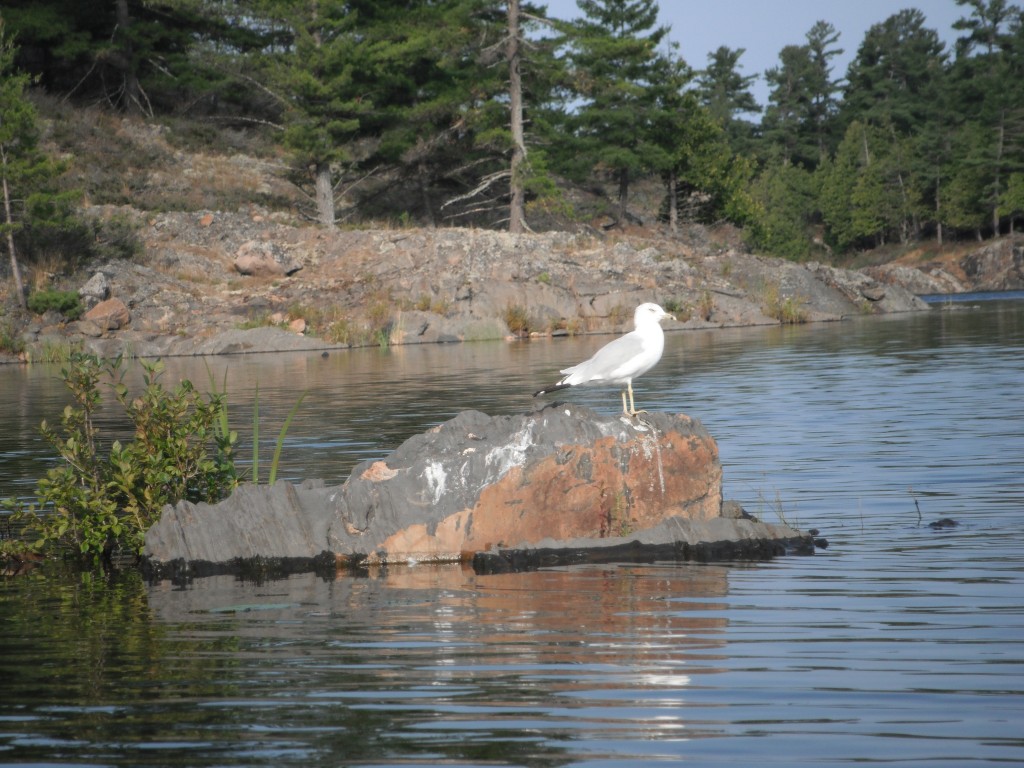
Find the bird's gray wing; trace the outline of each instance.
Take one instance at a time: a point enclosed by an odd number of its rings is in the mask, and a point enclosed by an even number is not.
[[[643,350],[643,340],[637,333],[631,332],[610,342],[601,348],[589,359],[570,368],[564,369],[562,373],[568,374],[563,381],[574,384],[584,383],[588,381],[614,379],[623,375],[623,366],[628,372],[628,365],[630,361],[641,354]]]

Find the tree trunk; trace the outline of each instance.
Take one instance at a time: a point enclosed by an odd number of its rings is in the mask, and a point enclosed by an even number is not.
[[[619,171],[618,180],[619,180],[618,201],[618,217],[620,226],[625,226],[626,222],[628,203],[629,175],[629,170],[624,168]]]
[[[994,172],[994,182],[992,206],[992,225],[993,229],[992,238],[998,238],[1000,233],[999,199],[1001,182],[1001,164],[1003,160],[1005,139],[1005,112],[1001,116],[1000,122],[996,130],[998,135]]]
[[[315,172],[315,194],[318,218],[322,225],[329,228],[335,228],[335,213],[333,188],[331,172],[329,163],[321,161],[316,163]]]
[[[678,232],[678,185],[676,172],[674,170],[669,172],[668,177],[668,216],[670,231],[674,233]]]
[[[120,34],[119,56],[114,60],[121,70],[124,87],[124,103],[128,112],[136,112],[152,117],[152,111],[146,102],[146,98],[139,81],[135,65],[134,52],[130,36],[131,18],[127,0],[117,0],[116,4],[115,13],[117,28]]]
[[[7,178],[7,157],[5,148],[0,145],[0,180],[2,180],[2,188],[5,218],[7,226],[7,245],[9,251],[12,275],[19,304],[23,310],[27,310],[27,303],[13,236],[14,224],[10,200],[10,193]]]
[[[421,161],[418,165],[417,174],[417,182],[421,197],[421,202],[428,225],[430,229],[435,229],[437,225],[437,221],[433,209],[429,186],[429,178],[425,164]]]
[[[510,126],[513,145],[511,163],[509,232],[517,234],[525,230],[525,194],[522,175],[526,154],[523,121],[522,85],[520,67],[521,56],[519,19],[520,9],[519,0],[508,0],[508,29],[507,58],[509,69]]]

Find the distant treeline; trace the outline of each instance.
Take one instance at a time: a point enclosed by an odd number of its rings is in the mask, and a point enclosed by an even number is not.
[[[665,191],[660,216],[672,228],[684,222],[734,222],[758,249],[798,259],[931,238],[985,238],[1007,233],[1024,211],[1024,11],[1004,0],[963,0],[958,39],[949,50],[917,9],[902,10],[870,27],[845,74],[833,71],[841,37],[826,19],[806,32],[806,44],[785,46],[766,77],[771,93],[763,111],[750,94],[754,76],[739,73],[743,49],[716,48],[703,63],[684,61],[667,39],[655,0],[578,0],[578,19],[551,21],[542,5],[510,0],[8,0],[0,10],[6,38],[14,44],[16,72],[32,75],[32,87],[68,101],[152,117],[185,116],[218,127],[265,132],[289,151],[297,177],[306,174],[318,219],[329,226],[339,217],[359,219],[361,205],[392,206],[391,215],[423,223],[521,228],[567,211],[564,182],[612,190],[606,212],[616,221],[630,218],[630,193],[638,182],[660,181]]]

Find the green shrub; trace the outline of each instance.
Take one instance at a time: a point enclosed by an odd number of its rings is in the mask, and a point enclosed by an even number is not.
[[[266,310],[258,310],[252,314],[248,315],[245,320],[236,324],[236,328],[240,330],[247,330],[265,327],[271,327],[276,325],[271,318],[271,313]]]
[[[90,240],[88,246],[89,252],[94,259],[106,261],[113,260],[135,260],[143,254],[144,246],[139,234],[139,226],[127,215],[115,215],[105,219],[95,219],[89,222]]]
[[[103,363],[93,356],[76,353],[61,373],[74,401],[65,408],[57,429],[43,421],[41,432],[63,461],[37,483],[36,502],[28,505],[5,502],[37,537],[31,544],[36,550],[54,546],[70,547],[93,560],[108,559],[114,550],[141,552],[146,531],[157,521],[164,505],[182,500],[213,502],[225,497],[237,484],[233,449],[238,436],[226,430],[221,415],[225,406],[222,393],[201,397],[187,379],[170,392],[159,381],[163,368],[162,362],[143,362],[145,390],[133,398],[123,383],[124,371],[121,358]],[[134,426],[134,440],[125,444],[115,440],[104,456],[95,418],[101,399],[100,380],[106,375],[114,396]]]
[[[25,351],[25,346],[24,339],[19,335],[15,326],[9,319],[0,319],[0,352],[4,352],[12,354],[19,354]]]
[[[36,314],[42,314],[50,310],[55,310],[70,320],[76,320],[83,314],[84,310],[77,292],[73,291],[42,290],[33,292],[28,298],[27,303],[29,309]]]
[[[39,224],[23,229],[18,235],[20,251],[28,262],[33,264],[42,271],[65,275],[72,274],[88,261],[135,260],[144,253],[144,244],[139,235],[139,227],[129,215],[116,214],[106,218],[92,216],[78,217],[69,215],[59,226]]]
[[[762,311],[768,316],[778,320],[783,324],[801,324],[807,322],[809,316],[803,306],[803,301],[797,297],[785,297],[781,294],[779,284],[772,282],[763,286],[762,295]]]

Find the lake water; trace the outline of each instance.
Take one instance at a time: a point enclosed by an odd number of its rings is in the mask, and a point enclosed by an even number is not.
[[[145,584],[134,572],[110,578],[41,573],[0,582],[0,763],[14,765],[592,766],[695,765],[1024,765],[1024,301],[1014,301],[973,299],[922,314],[812,326],[670,333],[663,361],[636,386],[638,407],[682,411],[701,419],[719,442],[728,497],[766,518],[819,529],[831,546],[814,554],[757,564],[588,566],[484,577],[459,567],[402,567],[327,580],[305,575],[259,584],[218,577],[198,580],[185,589]],[[285,415],[303,390],[309,392],[286,438],[282,476],[341,482],[356,461],[385,454],[403,440],[470,407],[497,414],[533,408],[532,391],[607,340],[592,337],[520,343],[359,350],[343,353],[169,361],[165,382],[227,380],[234,424],[247,435],[258,383],[264,468]],[[35,431],[41,418],[56,419],[67,397],[53,367],[0,367],[0,495],[27,495],[52,459]],[[557,394],[606,411],[620,408],[618,392],[598,389]],[[959,525],[935,531],[928,523],[952,517]],[[113,434],[124,428],[110,412],[103,424]]]

